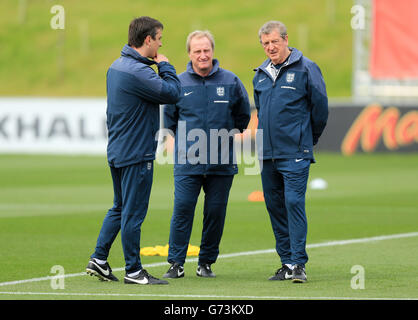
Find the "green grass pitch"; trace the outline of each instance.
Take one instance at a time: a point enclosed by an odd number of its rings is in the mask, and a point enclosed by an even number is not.
[[[92,251],[105,213],[112,204],[112,184],[105,157],[69,156],[0,155],[0,299],[168,299],[387,299],[418,299],[418,254],[418,154],[360,154],[345,158],[339,154],[317,153],[317,163],[311,166],[310,179],[321,178],[328,182],[327,190],[307,190],[308,252],[310,259],[307,265],[308,283],[295,285],[289,281],[273,282],[267,280],[279,266],[280,262],[273,250],[275,244],[267,212],[263,202],[248,202],[247,197],[253,190],[261,190],[260,175],[245,176],[242,169],[236,177],[231,191],[224,234],[221,244],[221,255],[213,269],[218,276],[214,279],[201,279],[195,275],[196,261],[192,256],[185,266],[185,278],[172,280],[168,286],[128,286],[120,283],[105,283],[83,274]],[[142,229],[141,246],[165,245],[168,241],[170,221],[173,203],[173,186],[172,165],[156,165],[149,210]],[[141,260],[150,273],[160,278],[168,268],[166,257],[148,256]],[[109,261],[117,276],[122,280],[124,263],[119,236],[112,247]],[[191,244],[199,246],[202,221],[202,193],[196,211]],[[50,271],[57,264],[65,269],[64,288],[53,287],[58,282],[45,277],[56,275]],[[355,287],[357,273],[350,272],[355,265],[364,269],[364,289]],[[395,235],[391,238],[372,238]],[[337,245],[340,240],[351,240]]]
[[[189,59],[185,47],[187,35],[195,29],[208,29],[213,33],[216,41],[215,58],[219,59],[221,67],[234,72],[242,81],[249,93],[252,89],[253,69],[259,66],[266,58],[258,38],[258,30],[268,20],[282,20],[288,28],[290,46],[296,47],[319,65],[327,83],[327,92],[330,97],[348,97],[351,93],[352,30],[350,26],[352,1],[328,0],[300,0],[291,2],[274,0],[243,0],[235,1],[213,0],[209,1],[181,0],[138,1],[132,0],[120,0],[116,2],[95,0],[84,1],[80,0],[63,1],[37,0],[1,0],[0,5],[0,60],[2,64],[0,70],[0,95],[13,96],[27,95],[32,96],[106,96],[105,73],[111,63],[120,56],[120,51],[127,40],[129,23],[133,17],[146,15],[159,19],[164,25],[162,53],[168,57],[179,73],[184,72]],[[65,10],[65,30],[53,30],[49,24],[54,15],[50,12],[52,5],[62,5]],[[32,46],[26,45],[29,38]]]

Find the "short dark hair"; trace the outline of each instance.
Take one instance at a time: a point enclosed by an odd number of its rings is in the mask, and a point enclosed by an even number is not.
[[[128,45],[133,47],[138,48],[142,46],[146,37],[149,35],[154,39],[159,29],[163,30],[163,24],[159,21],[150,17],[146,16],[142,16],[132,20],[129,26]]]

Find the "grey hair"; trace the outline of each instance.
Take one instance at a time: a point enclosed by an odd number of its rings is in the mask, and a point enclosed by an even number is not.
[[[265,23],[259,30],[259,39],[261,43],[261,36],[264,34],[269,34],[275,30],[277,30],[280,35],[284,40],[287,34],[287,29],[285,25],[281,22],[272,20]]]
[[[215,43],[214,38],[210,31],[206,30],[205,31],[198,30],[191,32],[188,36],[186,42],[186,47],[188,54],[190,51],[190,43],[192,39],[196,37],[199,38],[206,37],[211,43],[212,50],[214,50],[215,46]]]

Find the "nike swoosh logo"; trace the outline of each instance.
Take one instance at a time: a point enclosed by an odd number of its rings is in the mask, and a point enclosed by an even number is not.
[[[105,276],[109,276],[110,272],[107,268],[106,270],[100,267],[100,265],[92,261],[92,262]]]
[[[293,275],[286,272],[285,275],[285,279],[292,279],[293,276],[291,276]]]
[[[188,92],[186,93],[185,91],[184,96],[187,96],[191,94],[192,93],[194,92],[192,91],[193,92]]]
[[[178,270],[178,277],[181,277],[184,273],[184,271],[182,271]]]
[[[145,277],[144,277],[141,279],[128,278],[128,280],[139,284],[148,284],[149,280]]]
[[[300,159],[295,159],[295,162],[299,162],[305,159],[302,159],[304,158]]]
[[[267,79],[268,78],[265,78],[261,79],[258,81],[259,83]]]

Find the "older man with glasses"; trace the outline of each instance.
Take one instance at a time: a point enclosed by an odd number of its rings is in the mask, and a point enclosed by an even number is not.
[[[269,214],[276,242],[276,250],[283,264],[269,280],[281,280],[292,279],[293,282],[300,283],[307,281],[305,266],[308,260],[306,249],[307,223],[305,208],[305,196],[310,164],[314,162],[313,148],[325,128],[328,116],[328,101],[324,79],[318,66],[302,54],[299,50],[289,47],[287,30],[284,24],[278,21],[269,21],[259,29],[259,38],[268,59],[257,69],[253,80],[255,105],[258,112],[258,128],[263,130],[262,140],[263,150],[258,152],[262,167],[261,177],[266,206]]]

